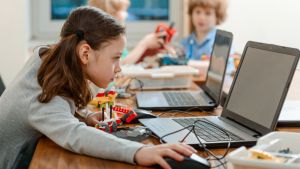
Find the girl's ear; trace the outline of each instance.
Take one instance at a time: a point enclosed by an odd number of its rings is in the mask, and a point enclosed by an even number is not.
[[[85,66],[88,62],[89,56],[91,51],[91,47],[86,43],[80,43],[78,46],[78,54],[81,61]]]

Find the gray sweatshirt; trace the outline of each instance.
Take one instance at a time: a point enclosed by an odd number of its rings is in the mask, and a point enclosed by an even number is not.
[[[48,103],[41,103],[37,100],[37,96],[41,93],[41,88],[37,81],[37,72],[41,64],[41,60],[39,56],[40,48],[34,51],[34,55],[30,58],[24,67],[11,84],[7,88],[0,99],[0,169],[13,168],[23,168],[29,165],[32,156],[37,142],[42,135],[46,136],[62,147],[76,153],[89,155],[90,156],[127,162],[134,163],[134,155],[137,150],[143,146],[143,144],[121,139],[92,127],[87,126],[85,123],[81,122],[74,116],[75,110],[75,106],[73,101],[64,97],[56,96]]]

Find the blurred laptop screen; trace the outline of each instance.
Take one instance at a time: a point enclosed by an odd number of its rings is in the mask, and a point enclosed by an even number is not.
[[[220,96],[221,89],[222,85],[222,81],[223,73],[227,70],[225,70],[227,62],[227,59],[229,52],[231,44],[231,38],[216,34],[218,35],[215,36],[219,36],[216,40],[215,44],[211,58],[211,63],[207,76],[206,87],[209,88],[212,93],[216,96]]]

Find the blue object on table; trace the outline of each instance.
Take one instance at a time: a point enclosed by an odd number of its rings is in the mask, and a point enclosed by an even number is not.
[[[175,58],[167,56],[165,56],[161,58],[160,66],[169,65],[187,65],[188,59],[184,58]]]

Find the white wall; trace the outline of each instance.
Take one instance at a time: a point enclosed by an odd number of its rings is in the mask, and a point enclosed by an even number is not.
[[[232,31],[234,35],[234,40],[233,44],[237,52],[242,52],[245,44],[249,40],[286,46],[300,48],[300,0],[229,0],[229,6],[228,17],[226,21],[220,28],[227,30]]]
[[[5,84],[7,85],[11,82],[14,77],[24,64],[27,57],[28,49],[27,45],[29,37],[28,32],[29,28],[28,27],[29,22],[28,21],[28,16],[29,9],[28,0],[9,0],[7,1],[1,1],[0,12],[0,22],[1,20],[0,35],[1,39],[0,44],[0,73],[3,78]]]
[[[228,17],[226,21],[220,28],[232,31],[234,35],[234,46],[236,51],[242,53],[245,43],[249,40],[257,41],[282,45],[293,47],[300,48],[300,0],[229,0],[229,4]],[[30,28],[31,24],[29,15],[30,9],[29,0],[23,0],[19,1],[15,0],[9,1],[2,1],[0,8],[0,21],[1,19],[0,34],[1,39],[0,44],[0,73],[7,85],[13,79],[16,74],[22,67],[28,57],[28,41],[30,38]]]

